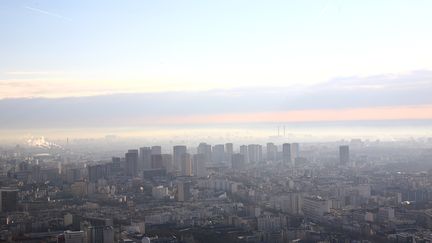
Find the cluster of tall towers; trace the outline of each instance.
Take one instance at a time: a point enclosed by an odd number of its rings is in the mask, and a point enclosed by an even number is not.
[[[263,151],[263,146],[259,144],[240,145],[238,152],[234,153],[234,145],[231,143],[211,145],[206,143],[200,143],[196,149],[196,154],[190,154],[186,145],[179,145],[173,146],[172,154],[163,154],[161,146],[142,147],[138,149],[130,149],[125,155],[125,174],[129,176],[137,176],[140,172],[148,170],[165,169],[167,173],[179,171],[180,175],[189,176],[193,175],[198,176],[206,176],[206,166],[209,164],[219,165],[220,164],[225,164],[236,168],[240,168],[245,164],[261,162],[265,160],[270,161],[281,161],[287,165],[294,163],[296,158],[299,157],[299,143],[294,143],[290,144],[286,143],[282,145],[282,151],[279,151],[278,146],[273,143],[267,143],[265,151]]]
[[[295,164],[300,155],[300,147],[299,143],[285,143],[280,147],[272,143],[267,143],[263,154],[263,145],[258,144],[240,145],[238,152],[234,152],[234,147],[232,143],[220,144],[212,146],[206,143],[200,143],[196,149],[196,153],[191,155],[186,145],[179,145],[173,146],[172,154],[162,154],[161,146],[142,147],[138,150],[134,149],[129,150],[125,155],[125,174],[129,176],[136,176],[140,173],[147,170],[155,170],[162,169],[169,173],[175,172],[180,175],[185,176],[194,176],[203,177],[207,176],[206,168],[209,164],[218,165],[226,165],[230,166],[235,170],[240,170],[246,164],[250,164],[259,163],[263,161],[279,161],[288,166]],[[344,165],[349,165],[350,159],[349,146],[343,145],[339,147],[339,164]]]

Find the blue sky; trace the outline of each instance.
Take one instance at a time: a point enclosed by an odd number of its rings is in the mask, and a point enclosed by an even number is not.
[[[364,76],[393,73],[401,73],[432,68],[431,25],[432,1],[338,1],[334,0],[312,1],[255,1],[251,0],[209,1],[13,1],[3,0],[0,6],[0,29],[2,36],[0,43],[0,83],[5,88],[10,86],[9,91],[0,94],[3,98],[29,96],[55,97],[89,95],[102,93],[207,90],[221,88],[308,85],[327,81],[335,77]],[[26,86],[26,91],[15,87]]]

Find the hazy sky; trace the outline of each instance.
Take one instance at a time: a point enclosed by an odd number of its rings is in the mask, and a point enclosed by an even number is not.
[[[342,120],[430,119],[427,115],[432,104],[427,92],[431,90],[432,50],[432,1],[405,1],[391,0],[370,1],[304,0],[258,1],[250,0],[184,1],[180,0],[124,1],[27,1],[3,0],[0,4],[0,98],[57,98],[74,97],[75,103],[85,103],[86,107],[78,105],[74,108],[81,120],[67,126],[85,126],[87,118],[95,123],[95,118],[85,116],[87,107],[104,107],[107,103],[91,101],[78,97],[122,93],[142,93],[146,98],[144,105],[158,111],[133,116],[128,124],[152,117],[153,123],[166,121],[170,123],[249,122],[253,116],[256,122]],[[34,127],[36,122],[59,127],[70,114],[60,105],[62,100],[53,99],[39,107],[51,120],[45,122],[42,116],[32,115],[27,123],[20,121],[21,127]],[[30,107],[39,101],[25,100],[0,101],[0,108],[3,112],[20,115],[7,115],[1,119],[10,123],[36,111]],[[122,96],[111,96],[118,101],[120,110],[132,102]],[[188,118],[174,114],[178,110],[188,113]],[[179,104],[177,109],[165,109],[170,103]],[[241,103],[227,97],[242,96]],[[210,92],[210,101],[206,95],[199,95],[203,91]],[[174,96],[167,104],[159,101]],[[245,110],[232,108],[240,104],[244,106]],[[261,114],[266,119],[256,119],[255,114]],[[192,97],[186,103],[184,95]],[[155,95],[154,99],[148,98],[151,93]]]
[[[403,1],[339,1],[335,0],[261,1],[246,0],[190,1],[167,0],[155,1],[20,1],[2,0],[0,6],[0,61],[1,97],[85,95],[99,93],[181,90],[196,90],[250,86],[286,86],[324,82],[331,78],[350,76],[365,76],[389,73],[398,73],[432,68],[432,30],[432,1]]]

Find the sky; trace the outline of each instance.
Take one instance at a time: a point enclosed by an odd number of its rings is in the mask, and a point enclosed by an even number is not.
[[[368,1],[313,0],[267,1],[242,0],[194,1],[163,0],[157,1],[23,1],[1,0],[0,5],[0,111],[0,132],[24,130],[33,132],[43,129],[78,129],[103,125],[107,127],[198,126],[253,124],[267,124],[313,122],[424,120],[432,120],[432,60],[431,1],[406,1],[397,0]]]

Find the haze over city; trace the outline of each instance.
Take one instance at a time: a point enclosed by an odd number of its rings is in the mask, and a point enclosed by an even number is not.
[[[216,0],[102,0],[46,1],[36,0],[1,0],[0,5],[0,242],[25,243],[219,243],[431,243],[432,237],[432,1],[384,0]]]

